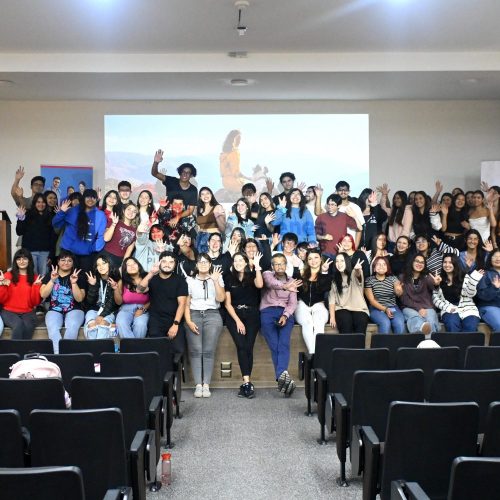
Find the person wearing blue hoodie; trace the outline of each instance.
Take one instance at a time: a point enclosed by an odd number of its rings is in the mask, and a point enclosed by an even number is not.
[[[61,243],[61,249],[67,250],[73,253],[77,260],[76,267],[87,272],[93,268],[94,261],[98,253],[103,249],[105,244],[104,237],[107,222],[105,213],[97,208],[96,204],[98,196],[96,191],[92,189],[86,189],[83,193],[83,204],[75,207],[71,208],[71,204],[68,200],[61,204],[59,212],[55,215],[52,222],[55,229],[66,228]]]
[[[306,242],[315,246],[317,242],[313,218],[306,206],[306,200],[304,194],[297,188],[293,188],[286,196],[286,200],[280,201],[279,207],[276,211],[276,215],[275,220],[271,223],[275,226],[279,226],[279,233],[281,238],[287,233],[295,233],[298,239],[298,243]]]
[[[500,249],[495,249],[489,256],[488,267],[486,273],[477,286],[476,304],[479,310],[480,316],[483,321],[488,324],[492,331],[496,332],[500,331]]]

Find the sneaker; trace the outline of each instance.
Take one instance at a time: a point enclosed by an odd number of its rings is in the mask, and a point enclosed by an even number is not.
[[[290,397],[293,393],[296,387],[296,385],[294,381],[292,380],[290,380],[290,382],[286,387],[284,391],[285,398],[286,397]]]
[[[194,395],[195,398],[199,398],[203,397],[203,393],[202,386],[201,384],[197,384],[195,388]]]
[[[245,382],[244,384],[240,385],[239,391],[237,396],[241,398],[247,397],[246,396],[245,392],[246,386]]]
[[[289,374],[287,370],[283,371],[278,379],[277,383],[279,392],[282,392],[285,386],[286,386],[290,383],[291,379],[290,375]]]
[[[203,398],[207,398],[211,397],[211,393],[208,384],[203,384],[202,391],[202,396]]]
[[[251,399],[255,397],[255,394],[254,385],[250,382],[246,384],[245,395],[246,398]]]
[[[431,333],[432,329],[432,327],[430,323],[428,322],[424,322],[421,327],[420,329],[423,334],[428,335]]]

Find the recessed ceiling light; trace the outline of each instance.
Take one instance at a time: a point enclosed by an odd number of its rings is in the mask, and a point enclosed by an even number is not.
[[[248,86],[249,84],[249,80],[240,78],[230,79],[230,84],[233,86]]]
[[[14,85],[15,82],[10,80],[0,79],[0,85],[1,87],[5,87]]]

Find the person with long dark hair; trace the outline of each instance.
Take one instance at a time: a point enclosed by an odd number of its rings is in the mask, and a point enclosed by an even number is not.
[[[119,215],[119,202],[120,198],[119,194],[117,190],[109,190],[104,196],[102,200],[101,209],[105,214],[109,222],[112,214]]]
[[[71,202],[68,200],[61,205],[59,212],[54,216],[52,223],[55,228],[66,227],[61,242],[61,248],[69,251],[74,254],[76,261],[76,267],[86,272],[91,270],[96,256],[105,246],[104,233],[106,229],[106,215],[96,207],[97,197],[97,192],[92,189],[86,189],[83,194],[83,203],[71,209]]]
[[[226,242],[226,248],[232,257],[237,252],[242,252],[244,247],[246,243],[246,236],[244,230],[240,227],[235,227],[232,231],[229,237]]]
[[[412,248],[412,242],[408,236],[401,235],[397,238],[396,243],[393,254],[389,258],[389,262],[392,272],[396,276],[401,275],[406,267],[408,258],[410,257]]]
[[[479,283],[477,287],[477,297],[476,301],[479,311],[481,319],[490,327],[493,332],[500,332],[500,249],[495,249],[489,256],[487,270],[483,278]]]
[[[167,249],[171,249],[171,245],[166,243],[166,237],[164,229],[161,224],[153,224],[150,228],[148,224],[143,222],[137,227],[134,256],[141,264],[145,271],[149,272],[153,265],[158,262],[160,254]]]
[[[392,250],[400,236],[410,236],[412,222],[411,205],[408,204],[408,197],[406,192],[401,190],[396,191],[392,199],[392,208],[389,208],[385,205],[390,191],[387,184],[384,184],[376,189],[383,195],[380,203],[381,207],[385,210],[388,216],[387,225],[387,232],[389,244],[389,248]]]
[[[274,231],[273,221],[275,220],[275,207],[272,196],[266,192],[262,192],[259,197],[259,208],[257,214],[257,218],[255,222],[257,228],[255,231],[254,235],[256,239],[267,240],[268,243]]]
[[[23,236],[23,247],[31,252],[34,263],[34,272],[43,276],[47,273],[47,261],[50,255],[54,252],[56,240],[56,235],[52,227],[52,221],[54,214],[48,208],[45,195],[38,193],[33,196],[31,208],[27,210],[22,206],[18,207],[16,230],[17,235]]]
[[[406,269],[400,280],[403,286],[403,293],[400,299],[408,330],[410,333],[419,332],[426,334],[439,331],[439,322],[432,301],[432,295],[435,286],[439,286],[441,279],[437,271],[435,274],[428,273],[425,256],[421,253],[417,253],[413,258],[409,259]]]
[[[342,252],[347,254],[352,262],[356,262],[360,261],[361,263],[364,279],[366,279],[370,274],[370,265],[368,259],[366,255],[363,251],[356,249],[355,241],[351,234],[344,234],[338,241],[337,245],[338,253]]]
[[[139,261],[133,257],[127,257],[123,262],[121,269],[121,273],[122,279],[118,282],[118,286],[114,291],[114,299],[116,303],[120,308],[116,316],[116,328],[120,338],[144,338],[147,333],[148,321],[149,317],[148,310],[150,305],[149,296],[147,291],[139,291],[138,287],[143,279],[148,274],[142,267]]]
[[[465,242],[465,250],[461,251],[459,255],[462,268],[465,272],[469,273],[476,269],[485,269],[486,265],[486,261],[489,254],[494,249],[490,239],[484,243],[480,234],[476,229],[470,229],[464,234]]]
[[[274,221],[271,223],[275,226],[279,226],[279,233],[281,237],[287,233],[294,232],[297,236],[299,244],[304,241],[312,244],[317,245],[316,233],[312,216],[306,205],[306,200],[301,190],[297,188],[293,188],[286,196],[286,204],[280,201],[280,205],[276,211]]]
[[[372,263],[373,274],[366,280],[364,292],[369,305],[370,315],[371,320],[378,325],[378,333],[383,334],[393,333],[396,334],[404,333],[405,329],[405,320],[403,314],[397,304],[397,297],[401,296],[403,292],[401,284],[397,278],[392,273],[388,258],[384,256],[376,256]]]
[[[325,297],[331,287],[331,278],[328,273],[329,267],[333,261],[328,258],[323,262],[321,253],[319,249],[311,249],[307,251],[305,262],[301,274],[302,285],[298,290],[297,301],[297,307],[295,311],[295,318],[297,323],[301,325],[303,338],[309,353],[315,353],[315,338],[318,333],[324,333],[326,324],[328,320],[328,310],[325,305]]]
[[[112,265],[112,261],[105,254],[101,254],[97,257],[93,272],[86,272],[88,284],[88,291],[85,300],[87,311],[85,316],[84,333],[88,339],[106,338],[113,336],[113,328],[118,307],[114,298],[114,290],[118,287],[119,277],[118,271]]]
[[[142,190],[138,196],[136,205],[138,209],[139,223],[144,223],[151,224],[156,220],[155,213],[155,209],[153,199],[153,194],[148,190]]]
[[[377,197],[376,192],[369,188],[364,188],[356,201],[362,212],[364,220],[364,225],[362,226],[361,237],[359,244],[359,247],[369,247],[374,237],[382,232],[382,226],[388,217],[386,212],[382,209]]]
[[[416,191],[414,197],[412,208],[412,232],[416,235],[422,234],[430,238],[442,228],[439,212],[439,206],[432,205],[431,198],[423,191]]]
[[[260,260],[263,254],[257,253],[254,257],[254,269],[250,269],[248,256],[238,251],[234,255],[230,274],[225,277],[225,287],[226,293],[225,305],[227,312],[226,325],[236,346],[239,365],[243,381],[238,393],[238,397],[254,398],[254,386],[251,382],[251,376],[253,365],[253,350],[256,337],[260,327],[260,315],[259,311],[260,297],[260,291],[263,287],[262,271],[260,267]]]
[[[462,193],[457,193],[452,199],[451,205],[447,208],[441,207],[441,216],[443,239],[446,243],[452,246],[460,251],[464,250],[465,244],[464,233],[471,228],[468,219],[468,209],[466,208],[465,195]]]
[[[85,314],[82,308],[82,303],[86,294],[84,281],[80,270],[74,268],[74,256],[69,252],[63,249],[57,259],[57,265],[52,266],[51,273],[44,277],[40,293],[43,299],[49,298],[49,309],[45,316],[48,335],[53,343],[54,353],[59,353],[59,342],[61,338],[61,327],[65,327],[64,338],[74,340],[78,338],[79,330],[84,321]]]
[[[363,294],[364,280],[361,259],[357,260],[353,267],[351,259],[346,252],[339,252],[336,257],[335,262],[335,270],[328,300],[329,306],[330,319],[329,323],[332,328],[338,328],[339,333],[361,333],[366,334],[366,331],[369,319],[369,311]]]
[[[251,208],[249,202],[244,197],[237,199],[233,212],[227,218],[225,231],[226,239],[229,239],[233,230],[237,227],[242,228],[246,237],[254,237],[255,224],[251,217]]]
[[[226,228],[226,217],[223,207],[219,204],[214,195],[212,190],[208,187],[204,186],[199,190],[198,201],[196,211],[196,221],[198,228],[195,246],[198,252],[207,252],[208,248],[208,238],[211,233],[217,232],[224,233]]]
[[[476,270],[469,274],[465,274],[461,268],[459,258],[453,254],[445,254],[442,267],[440,288],[434,289],[433,295],[433,304],[440,311],[440,315],[447,332],[476,332],[480,319],[479,311],[474,303],[473,298],[476,294],[477,285],[483,277],[484,270],[480,271]]]
[[[42,282],[42,276],[34,274],[34,263],[31,253],[27,250],[21,247],[14,255],[11,271],[4,273],[0,270],[0,302],[3,306],[1,314],[4,325],[12,329],[11,339],[31,339],[36,325],[36,315],[34,309],[41,303],[40,289]]]

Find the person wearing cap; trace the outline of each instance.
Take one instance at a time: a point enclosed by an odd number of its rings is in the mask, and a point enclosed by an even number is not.
[[[105,243],[104,238],[107,222],[106,215],[100,210],[96,206],[98,196],[94,189],[86,189],[83,193],[83,203],[75,207],[71,208],[71,202],[68,200],[61,204],[60,210],[54,217],[52,223],[55,229],[66,228],[61,241],[61,249],[67,250],[73,253],[76,259],[76,266],[86,272],[91,270],[93,266],[93,262],[98,253],[104,248]]]

